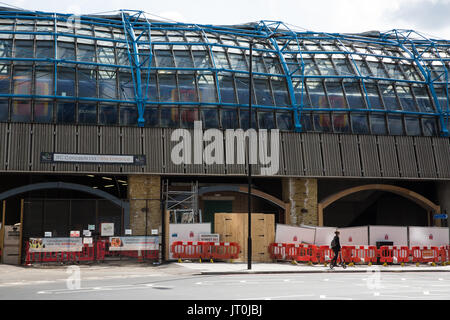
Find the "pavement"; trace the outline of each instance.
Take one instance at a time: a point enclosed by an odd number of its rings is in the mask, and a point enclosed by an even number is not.
[[[230,274],[268,274],[291,273],[342,273],[369,272],[375,270],[382,272],[450,272],[450,265],[445,266],[426,264],[422,264],[418,266],[414,264],[396,265],[389,265],[385,266],[375,264],[371,266],[365,265],[361,265],[347,266],[346,270],[341,267],[336,267],[331,271],[329,267],[322,264],[310,265],[298,263],[299,264],[293,264],[289,262],[265,263],[252,263],[249,270],[247,262],[243,263],[236,262],[232,263],[220,262],[188,262],[173,262],[172,264],[182,267],[196,273],[204,275],[211,275],[215,274],[219,275]]]

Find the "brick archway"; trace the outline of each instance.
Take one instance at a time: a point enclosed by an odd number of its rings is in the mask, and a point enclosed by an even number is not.
[[[351,188],[341,191],[327,197],[318,203],[318,210],[319,226],[323,226],[323,213],[324,209],[334,202],[351,194],[363,191],[370,190],[376,190],[390,192],[404,197],[414,202],[429,212],[440,213],[441,209],[439,205],[437,205],[428,199],[421,195],[411,190],[401,187],[391,185],[379,184],[371,184]]]

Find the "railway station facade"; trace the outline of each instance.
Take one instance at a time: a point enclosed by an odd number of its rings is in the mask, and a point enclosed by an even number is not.
[[[4,205],[4,224],[22,223],[24,237],[41,237],[49,230],[56,236],[69,236],[68,232],[114,221],[117,236],[130,228],[133,235],[162,234],[164,212],[172,208],[191,211],[203,222],[213,222],[216,212],[247,212],[247,158],[253,158],[252,211],[262,213],[273,213],[278,224],[323,226],[392,225],[446,226],[446,221],[435,219],[435,215],[450,211],[449,73],[450,69],[450,41],[430,39],[412,30],[342,34],[298,31],[284,22],[268,21],[231,26],[201,25],[149,20],[141,11],[120,11],[112,15],[73,16],[66,14],[20,11],[2,8],[0,14],[0,197]],[[228,132],[237,142],[239,133],[250,145],[250,156],[242,155],[239,143],[226,141]],[[264,170],[276,162],[275,172]]]

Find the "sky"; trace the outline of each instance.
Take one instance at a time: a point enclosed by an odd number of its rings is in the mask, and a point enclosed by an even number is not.
[[[189,0],[164,0],[160,1],[150,0],[79,0],[75,1],[59,0],[6,0],[0,1],[0,5],[8,4],[20,8],[51,12],[81,14],[88,14],[108,12],[123,9],[141,10],[146,12],[149,18],[161,20],[166,19],[181,22],[205,24],[231,25],[264,20],[271,20],[282,21],[293,29],[332,33],[357,33],[375,30],[384,32],[394,29],[411,29],[420,33],[423,37],[450,40],[450,0],[309,0]]]

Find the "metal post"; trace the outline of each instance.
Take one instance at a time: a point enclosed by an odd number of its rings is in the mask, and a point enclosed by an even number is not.
[[[251,140],[249,136],[248,143],[248,156],[247,154],[248,160],[248,270],[251,270],[252,266],[252,251],[251,220],[251,184],[252,178],[251,173],[250,152],[250,142]],[[249,129],[251,129],[252,123],[252,81],[253,79],[252,60],[253,43],[250,39],[249,56]]]

